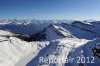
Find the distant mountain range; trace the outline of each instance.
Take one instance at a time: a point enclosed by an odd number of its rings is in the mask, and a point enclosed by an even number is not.
[[[99,66],[100,64],[100,22],[98,21],[89,22],[85,21],[81,22],[82,21],[63,20],[26,20],[22,20],[15,19],[11,20],[0,20],[0,66]],[[69,58],[74,58],[73,62],[69,61],[68,63],[60,63],[62,62],[56,63],[40,63],[39,60],[40,57],[49,58],[59,58],[61,57],[71,59]],[[77,57],[84,58],[85,58],[85,60],[84,62],[77,63],[78,59]],[[89,61],[86,60],[88,58]]]

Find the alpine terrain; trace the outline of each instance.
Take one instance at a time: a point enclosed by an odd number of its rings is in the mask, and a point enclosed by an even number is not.
[[[100,22],[98,21],[86,22],[88,21],[78,21],[60,20],[34,20],[36,19],[31,20],[27,20],[15,19],[10,20],[2,19],[4,20],[0,20],[0,66],[100,66]]]

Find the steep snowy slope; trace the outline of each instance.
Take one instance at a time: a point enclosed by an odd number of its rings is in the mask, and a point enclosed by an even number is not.
[[[68,55],[73,51],[71,50],[75,50],[78,46],[79,47],[87,42],[87,40],[81,40],[83,39],[79,40],[81,39],[68,38],[64,38],[66,39],[61,39],[55,40],[50,42],[50,44],[39,52],[37,56],[30,61],[27,65],[28,66],[64,66],[65,64],[63,61],[67,59],[64,58],[69,58]],[[38,59],[42,57],[43,58],[54,58],[52,59],[57,58],[62,58],[63,59],[61,63],[61,61],[60,61],[57,63],[50,63],[50,62],[48,59],[47,62],[43,62]],[[79,52],[74,53],[76,54]],[[69,62],[67,63],[68,64],[69,64]],[[79,65],[74,65],[77,66]],[[67,65],[69,66],[71,65],[69,65]]]
[[[88,23],[78,21],[74,21],[71,25],[75,27],[85,31],[88,32],[89,32],[89,35],[91,33],[92,34],[96,37],[99,37],[100,35],[100,21],[90,22],[89,23],[87,22]]]
[[[37,34],[33,35],[33,39],[38,40],[53,40],[67,37],[68,38],[75,38],[72,34],[72,33],[67,30],[60,25],[58,24],[51,24],[41,32]]]
[[[65,29],[61,26],[55,24],[53,25],[51,24],[46,30],[45,32],[46,36],[46,38],[52,40],[52,39],[65,38],[63,37],[71,38],[75,38],[69,31]],[[52,37],[52,35],[53,35],[53,36]]]
[[[93,22],[91,23],[94,27],[92,30],[96,32],[96,37],[99,37],[100,35],[100,21],[96,21],[98,22]]]
[[[82,47],[84,52],[85,53],[83,53],[85,57],[92,57],[93,56],[94,57],[94,61],[93,62],[95,63],[88,63],[87,66],[99,66],[100,64],[100,38],[98,38],[94,39],[94,40],[89,42]]]
[[[97,33],[94,31],[92,31],[91,27],[92,29],[92,25],[85,24],[81,22],[75,22],[77,21],[73,22],[72,24],[62,24],[60,25],[66,29],[66,30],[70,30],[68,31],[70,32],[76,37],[80,39],[80,38],[83,39],[90,39],[88,40],[95,38],[97,36],[95,34]]]
[[[24,41],[22,41],[22,40],[15,37],[10,36],[13,35],[12,33],[5,31],[0,30],[0,66],[15,66],[15,65],[21,58],[25,58],[27,55],[31,53],[33,57],[34,56],[38,53],[36,52],[39,52],[39,50],[49,44],[48,42],[29,42],[31,43]],[[24,59],[23,66],[26,66],[24,65],[28,63],[30,59],[26,59],[26,62]],[[8,36],[10,37],[7,37]]]
[[[3,20],[3,22],[0,22],[0,29],[3,29],[1,30],[0,31],[0,66],[100,66],[100,29],[100,23],[98,22],[85,23],[77,21],[74,22],[69,24],[65,23],[62,23],[60,20],[58,24],[56,21],[47,21],[49,22],[48,25],[44,19],[45,23],[41,23],[43,22],[39,20],[34,20],[32,22],[28,20],[22,21],[24,20],[6,20],[8,21]],[[50,58],[53,59],[61,59],[61,58],[63,59],[55,63],[48,63],[52,61],[47,60]],[[40,60],[44,58],[46,62],[40,61]],[[66,64],[65,61],[67,58],[68,62]],[[80,59],[78,58],[82,58],[82,60]],[[31,23],[34,22],[35,21],[35,23]],[[54,22],[56,23],[51,23]],[[85,58],[85,62],[84,60]]]
[[[100,45],[99,47],[100,43],[100,38],[97,38],[92,41],[89,41],[85,44],[76,48],[74,51],[72,51],[70,55],[69,54],[70,58],[74,58],[73,64],[71,61],[69,65],[72,66],[99,66],[100,64]]]

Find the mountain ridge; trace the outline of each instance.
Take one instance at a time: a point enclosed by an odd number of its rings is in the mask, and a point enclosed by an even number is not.
[[[51,23],[46,26],[48,27],[43,27],[42,30],[37,31],[37,33],[26,34],[18,33],[8,30],[4,30],[8,28],[6,28],[3,26],[5,29],[2,29],[2,31],[0,27],[0,61],[0,66],[46,66],[44,65],[49,66],[99,66],[100,64],[100,46],[100,32],[99,34],[100,27],[99,29],[100,24],[96,22],[86,23],[84,24],[82,21],[81,23],[76,21],[73,23],[69,23],[71,24],[65,23]],[[58,58],[60,57],[65,59],[66,58],[70,59],[71,58],[76,58],[72,61],[74,62],[63,63],[59,62],[60,63],[39,63],[39,57],[50,58]],[[95,59],[92,61],[96,63],[86,63],[88,62],[82,63],[83,62],[77,63],[76,60],[77,62],[77,57],[91,58],[92,57]],[[40,27],[37,26],[38,30]],[[0,25],[4,25],[2,24],[0,24]],[[12,23],[15,24],[17,23]],[[30,29],[32,30],[34,29]],[[31,32],[33,31],[29,31]],[[76,26],[73,26],[74,25]]]

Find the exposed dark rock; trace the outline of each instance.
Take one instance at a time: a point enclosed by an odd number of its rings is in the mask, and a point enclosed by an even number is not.
[[[92,49],[94,56],[98,57],[99,59],[100,57],[100,48],[96,48],[96,46],[99,47],[100,47],[100,44],[95,44],[95,45],[94,49],[93,47]]]

